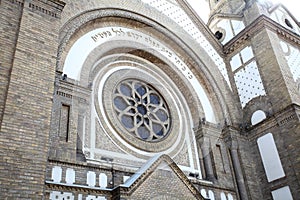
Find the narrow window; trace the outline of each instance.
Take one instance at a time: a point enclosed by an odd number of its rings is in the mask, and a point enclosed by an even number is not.
[[[257,139],[257,141],[259,150],[263,164],[266,174],[269,183],[270,182],[276,180],[285,176],[285,174],[283,170],[280,158],[277,149],[273,136],[271,133],[269,133]]]
[[[61,139],[61,140],[65,140],[67,143],[69,139],[69,125],[70,111],[70,107],[69,105],[65,105],[63,104],[61,108],[60,118],[59,127],[59,135]]]
[[[274,190],[271,192],[272,194],[273,199],[276,200],[293,200],[293,199],[289,186],[285,186],[285,187],[280,188],[276,190]]]

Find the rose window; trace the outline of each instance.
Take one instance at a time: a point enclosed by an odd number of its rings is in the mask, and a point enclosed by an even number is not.
[[[160,94],[150,85],[138,80],[125,80],[118,85],[113,95],[113,103],[115,111],[119,120],[122,125],[128,132],[136,137],[145,141],[158,141],[164,138],[168,134],[170,127],[170,114],[168,109],[166,103]]]

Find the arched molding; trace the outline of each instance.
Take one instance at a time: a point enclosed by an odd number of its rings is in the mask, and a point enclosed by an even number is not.
[[[226,102],[230,102],[234,101],[231,93],[218,69],[207,54],[204,49],[199,46],[197,49],[192,49],[188,46],[194,47],[192,40],[178,25],[176,26],[174,23],[164,16],[163,23],[167,20],[171,27],[175,26],[178,31],[176,34],[171,32],[165,27],[141,15],[127,11],[122,10],[108,9],[104,9],[87,11],[71,20],[61,28],[60,41],[58,52],[57,71],[62,71],[64,61],[72,45],[83,35],[91,30],[107,25],[109,17],[117,16],[121,19],[127,21],[127,25],[139,21],[140,25],[138,28],[147,29],[151,35],[153,30],[157,31],[166,37],[166,39],[175,43],[177,49],[180,49],[191,62],[193,67],[192,70],[197,72],[197,76],[201,76],[201,83],[206,89],[207,93],[211,94],[210,99],[215,106],[215,110],[217,113],[221,113],[220,121],[221,125],[225,121],[229,124],[236,120],[235,114],[239,113],[230,113]],[[187,46],[187,42],[192,45]]]
[[[254,112],[260,110],[264,112],[267,118],[274,114],[272,108],[271,102],[269,100],[267,96],[260,96],[255,98],[248,103],[247,104],[244,109],[244,113],[243,120],[246,124],[243,125],[247,126],[251,126],[251,118]]]
[[[145,48],[137,43],[127,43],[127,44],[123,41],[122,43],[124,48],[115,48],[114,44],[108,42],[95,49],[88,57],[85,62],[82,70],[90,73],[82,73],[80,79],[80,84],[86,86],[90,85],[96,77],[95,76],[102,67],[109,64],[114,62],[129,61],[133,63],[138,63],[144,65],[160,67],[161,70],[176,84],[178,88],[181,88],[181,92],[185,98],[191,111],[194,126],[197,126],[198,120],[205,117],[203,106],[197,96],[195,92],[183,75],[179,73],[175,70],[176,68],[173,63],[172,63],[167,60],[164,61],[160,59],[158,54],[150,54],[150,52],[146,52]],[[131,48],[130,45],[133,47],[141,47],[136,49]],[[107,51],[103,51],[103,49],[110,50],[114,52]],[[218,115],[216,117],[218,118],[223,117]]]
[[[252,114],[251,121],[251,125],[255,125],[261,122],[265,119],[266,119],[266,115],[265,112],[262,111],[262,110],[258,110],[256,111]]]

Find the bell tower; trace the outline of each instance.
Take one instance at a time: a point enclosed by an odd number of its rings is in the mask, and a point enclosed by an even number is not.
[[[245,0],[209,0],[209,5],[211,12],[210,16],[212,16],[218,14],[231,14],[236,13],[236,14],[242,10],[246,3]]]
[[[243,175],[239,178],[248,177],[245,181],[247,192],[240,191],[240,197],[250,196],[255,199],[280,199],[283,194],[285,199],[291,199],[299,196],[299,173],[294,173],[300,170],[300,162],[291,158],[299,157],[300,153],[299,136],[295,133],[299,132],[300,125],[299,121],[300,89],[300,29],[298,20],[293,16],[285,6],[268,1],[246,0],[210,0],[209,3],[211,11],[208,26],[223,47],[224,58],[230,79],[233,86],[232,91],[240,101],[241,119],[239,133],[235,133],[236,148],[240,155],[240,162],[243,167]],[[232,132],[224,131],[224,137],[232,143]],[[256,181],[261,189],[251,183]],[[259,189],[262,196],[257,195]],[[244,185],[237,182],[239,187]],[[262,178],[257,180],[254,176]]]
[[[243,21],[243,11],[247,5],[245,1],[243,0],[209,0],[210,14],[208,24],[209,27],[214,34],[217,39],[223,44],[225,44],[235,36],[243,29],[245,28],[245,25]]]

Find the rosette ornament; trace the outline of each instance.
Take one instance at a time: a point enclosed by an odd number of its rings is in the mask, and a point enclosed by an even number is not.
[[[170,127],[170,113],[166,103],[162,96],[150,85],[143,82],[139,80],[125,80],[118,84],[113,95],[113,106],[119,120],[122,125],[129,133],[142,140],[151,142],[160,141],[168,135]]]

